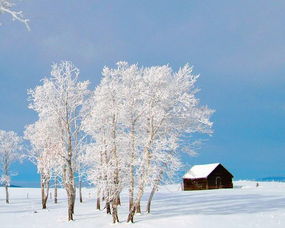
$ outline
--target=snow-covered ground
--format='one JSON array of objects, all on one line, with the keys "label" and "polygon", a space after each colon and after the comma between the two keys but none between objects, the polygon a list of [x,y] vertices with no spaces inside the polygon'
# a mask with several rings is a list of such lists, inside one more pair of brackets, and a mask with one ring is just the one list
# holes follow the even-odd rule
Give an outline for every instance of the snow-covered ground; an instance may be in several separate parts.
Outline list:
[{"label": "snow-covered ground", "polygon": [[[257,227],[266,228],[285,227],[285,183],[269,182],[260,182],[260,186],[256,188],[256,182],[246,181],[236,181],[234,189],[181,192],[178,185],[174,185],[161,187],[155,196],[153,203],[151,215],[144,213],[140,215],[135,215],[135,224],[126,224],[127,210],[127,192],[122,195],[122,207],[118,209],[121,223],[114,225],[111,222],[111,216],[106,214],[102,211],[96,211],[95,191],[91,189],[84,189],[84,204],[76,202],[75,221],[71,222],[67,222],[65,192],[62,188],[59,191],[59,204],[55,205],[52,201],[48,201],[48,210],[42,210],[40,202],[40,189],[24,188],[11,188],[10,193],[11,203],[6,205],[4,199],[4,189],[0,188],[0,227],[11,228],[43,228],[47,227],[58,228],[68,227],[72,228],[117,227],[142,227],[146,228],[150,227],[199,228],[217,227],[232,228],[239,227],[246,228]],[[144,210],[146,197],[141,205]]]}]

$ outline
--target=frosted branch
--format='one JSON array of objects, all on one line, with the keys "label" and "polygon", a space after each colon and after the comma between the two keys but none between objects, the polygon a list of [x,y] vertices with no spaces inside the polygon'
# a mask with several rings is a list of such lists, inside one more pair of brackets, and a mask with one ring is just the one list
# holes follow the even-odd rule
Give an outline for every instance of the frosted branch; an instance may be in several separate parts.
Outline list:
[{"label": "frosted branch", "polygon": [[12,20],[16,20],[22,23],[24,23],[27,29],[28,30],[30,31],[29,23],[28,25],[29,20],[25,18],[22,11],[17,11],[13,9],[14,5],[10,0],[0,0],[0,14],[2,13],[6,13],[11,15],[12,16]]}]

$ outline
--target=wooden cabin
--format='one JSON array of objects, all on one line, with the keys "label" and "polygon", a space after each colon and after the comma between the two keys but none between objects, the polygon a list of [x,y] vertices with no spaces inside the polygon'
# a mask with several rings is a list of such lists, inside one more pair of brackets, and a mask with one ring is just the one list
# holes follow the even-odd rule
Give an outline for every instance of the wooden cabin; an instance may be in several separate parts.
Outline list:
[{"label": "wooden cabin", "polygon": [[182,188],[184,191],[193,190],[203,190],[212,189],[229,188],[233,188],[233,184],[232,182],[233,176],[222,164],[218,163],[213,163],[215,164],[196,165],[191,168],[183,177],[183,183]]}]

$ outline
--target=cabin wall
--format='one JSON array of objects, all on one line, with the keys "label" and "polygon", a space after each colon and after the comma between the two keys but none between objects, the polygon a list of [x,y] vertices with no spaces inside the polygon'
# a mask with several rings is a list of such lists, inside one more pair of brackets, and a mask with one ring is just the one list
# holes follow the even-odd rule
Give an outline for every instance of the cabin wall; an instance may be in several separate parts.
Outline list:
[{"label": "cabin wall", "polygon": [[208,177],[208,188],[210,189],[227,188],[233,188],[232,177],[232,176],[226,169],[221,166],[218,166]]},{"label": "cabin wall", "polygon": [[199,190],[208,189],[208,186],[207,179],[183,179],[183,189],[184,191],[193,190]]}]

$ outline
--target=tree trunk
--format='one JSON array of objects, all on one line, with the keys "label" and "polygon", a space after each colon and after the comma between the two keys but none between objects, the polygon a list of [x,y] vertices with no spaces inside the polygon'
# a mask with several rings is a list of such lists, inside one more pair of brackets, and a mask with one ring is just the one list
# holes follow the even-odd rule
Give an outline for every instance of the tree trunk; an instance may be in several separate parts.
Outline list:
[{"label": "tree trunk", "polygon": [[118,196],[117,199],[115,199],[112,203],[112,211],[113,223],[114,223],[118,222],[119,224],[118,212],[118,208],[117,210],[118,204]]},{"label": "tree trunk", "polygon": [[76,188],[74,185],[73,188],[74,190],[72,196],[73,196],[72,199],[73,200],[72,209],[73,215],[74,213],[75,202],[76,196]]},{"label": "tree trunk", "polygon": [[135,203],[129,213],[128,217],[127,222],[131,222],[134,223],[134,217],[136,210],[136,206]]},{"label": "tree trunk", "polygon": [[134,191],[133,187],[130,187],[129,192],[129,210],[130,212],[133,206],[134,200]]},{"label": "tree trunk", "polygon": [[5,155],[4,160],[3,168],[4,176],[5,190],[6,194],[6,203],[9,204],[9,195],[8,188],[10,183],[9,172],[9,153],[5,152],[4,157]]},{"label": "tree trunk", "polygon": [[41,188],[41,197],[42,205],[42,209],[46,209],[46,205],[44,203],[45,194],[43,180],[41,176],[41,184],[40,182],[41,186],[40,184]]},{"label": "tree trunk", "polygon": [[41,183],[41,194],[42,198],[41,196],[42,200],[42,209],[46,209],[46,204],[45,197],[46,199],[45,194],[44,185],[45,184]]},{"label": "tree trunk", "polygon": [[151,203],[156,190],[157,189],[155,185],[152,189],[151,193],[148,200],[147,209],[147,213],[150,213]]},{"label": "tree trunk", "polygon": [[100,198],[100,191],[98,187],[97,192],[97,202],[96,209],[98,210],[102,209],[99,207],[101,206],[100,203],[101,199]]},{"label": "tree trunk", "polygon": [[135,203],[134,203],[132,208],[129,213],[127,220],[127,222],[134,222],[134,216],[137,211],[141,211],[140,208],[140,202],[143,195],[145,186],[146,178],[148,174],[150,163],[150,154],[149,149],[151,142],[151,140],[150,139],[149,145],[146,146],[144,150],[145,162],[145,167],[143,167],[142,173],[140,177],[139,186],[137,195]]},{"label": "tree trunk", "polygon": [[152,200],[154,195],[157,190],[162,177],[163,171],[160,171],[159,174],[155,180],[155,182],[150,195],[148,200],[147,209],[147,213],[150,213],[150,209]]},{"label": "tree trunk", "polygon": [[73,205],[72,197],[69,193],[68,200],[68,221],[74,220],[73,219],[73,214],[74,212],[72,206],[73,208],[72,203]]},{"label": "tree trunk", "polygon": [[71,164],[71,160],[69,160],[67,164],[69,165],[66,168],[67,173],[66,174],[67,179],[65,181],[65,186],[67,194],[68,200],[68,221],[74,220],[73,219],[74,209],[76,193],[74,182],[74,175]]},{"label": "tree trunk", "polygon": [[135,203],[129,213],[127,220],[127,222],[134,222],[134,216],[137,210],[140,210],[140,202],[143,195],[147,177],[148,177],[149,173],[151,158],[151,154],[150,149],[153,142],[153,140],[159,128],[154,129],[154,118],[155,117],[151,116],[148,119],[148,125],[147,133],[149,137],[148,142],[144,148],[142,169],[139,181],[139,187]]},{"label": "tree trunk", "polygon": [[9,204],[9,194],[8,189],[8,185],[6,182],[5,186],[6,196],[6,203]]},{"label": "tree trunk", "polygon": [[137,205],[136,212],[137,213],[141,213],[141,211],[140,200]]},{"label": "tree trunk", "polygon": [[127,222],[132,222],[133,224],[134,220],[134,216],[136,212],[138,209],[139,206],[140,208],[140,202],[144,192],[144,186],[142,185],[140,185],[137,195],[137,198],[133,205],[133,206],[130,211],[127,219]]},{"label": "tree trunk", "polygon": [[79,191],[80,203],[84,202],[83,201],[82,196],[82,181],[80,177],[79,184]]},{"label": "tree trunk", "polygon": [[47,202],[48,196],[48,195],[43,199],[42,204],[43,209],[46,209]]},{"label": "tree trunk", "polygon": [[97,202],[96,209],[99,210],[100,210],[100,197],[97,197]]},{"label": "tree trunk", "polygon": [[117,203],[120,207],[121,205],[120,194],[117,198]]},{"label": "tree trunk", "polygon": [[[63,178],[64,176],[64,183],[67,194],[68,202],[68,221],[69,221],[73,220],[74,210],[76,194],[76,190],[74,177],[73,164],[72,165],[73,157],[72,138],[70,128],[70,124],[68,121],[67,124],[68,140],[67,147],[68,145],[67,152],[67,157],[65,161],[64,173]],[[67,120],[68,118],[68,112],[67,114]]]},{"label": "tree trunk", "polygon": [[136,200],[133,205],[133,206],[129,212],[128,219],[127,217],[127,222],[132,222],[133,224],[134,220],[134,217],[135,213],[139,211],[139,214],[141,210],[140,209],[140,202],[144,192],[145,179],[143,177],[141,180],[141,184],[140,182],[139,187]]},{"label": "tree trunk", "polygon": [[74,197],[75,193],[73,185],[71,188],[69,185],[69,190],[67,194],[68,194],[68,221],[74,220],[73,219],[74,211],[75,199],[75,195]]},{"label": "tree trunk", "polygon": [[111,210],[110,203],[108,202],[106,202],[106,210],[107,214],[111,214]]},{"label": "tree trunk", "polygon": [[42,205],[42,209],[46,209],[47,207],[47,202],[49,194],[49,176],[41,174],[41,191]]},{"label": "tree trunk", "polygon": [[47,186],[48,184],[43,183],[41,184],[42,200],[42,209],[46,209],[47,207],[47,203],[49,192],[49,187]]},{"label": "tree trunk", "polygon": [[130,170],[130,179],[129,196],[129,210],[130,212],[132,208],[134,203],[134,166],[135,148],[135,127],[134,122],[132,122],[131,133],[131,153]]},{"label": "tree trunk", "polygon": [[54,202],[56,205],[58,201],[57,198],[58,193],[57,192],[58,188],[57,190],[57,177],[55,178],[55,182],[54,195]]},{"label": "tree trunk", "polygon": [[116,137],[116,117],[117,116],[113,115],[113,130],[112,134],[113,142],[112,154],[112,158],[114,161],[115,170],[114,171],[114,179],[115,189],[113,190],[115,194],[114,197],[113,199],[112,197],[112,209],[113,223],[119,222],[118,215],[118,205],[120,205],[120,201],[119,184],[120,180],[119,179],[119,164],[117,152]]}]

